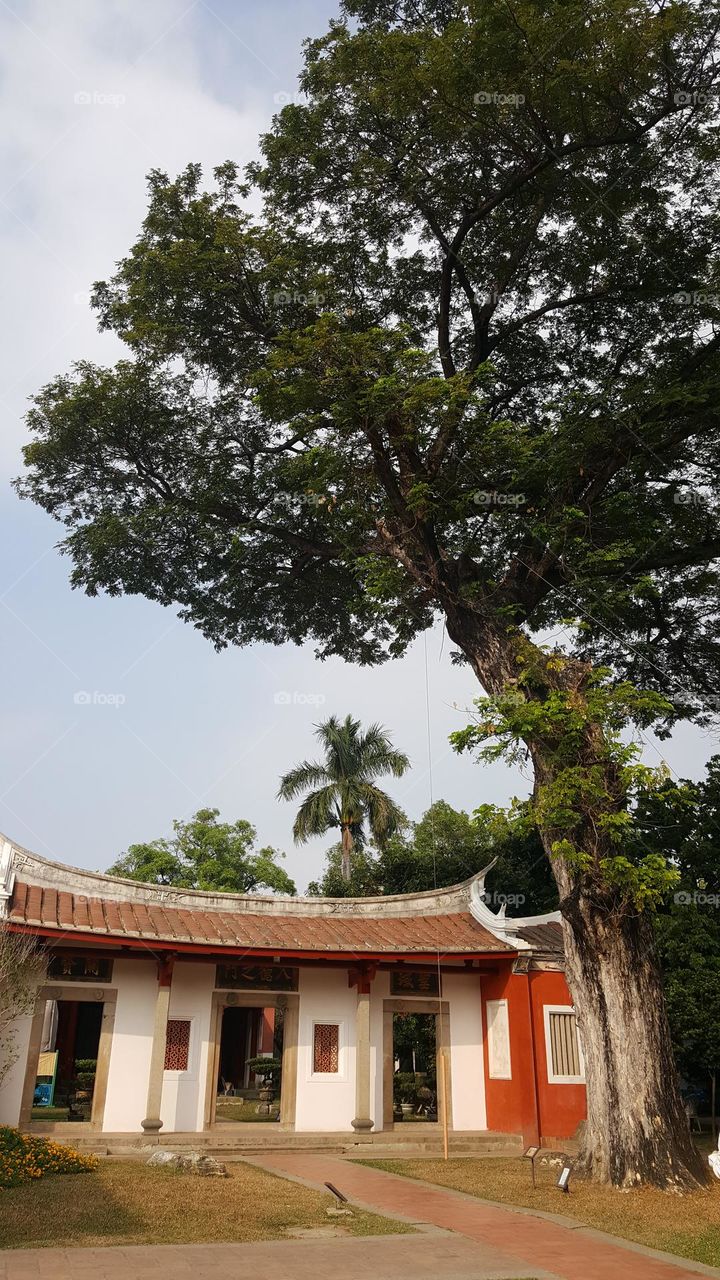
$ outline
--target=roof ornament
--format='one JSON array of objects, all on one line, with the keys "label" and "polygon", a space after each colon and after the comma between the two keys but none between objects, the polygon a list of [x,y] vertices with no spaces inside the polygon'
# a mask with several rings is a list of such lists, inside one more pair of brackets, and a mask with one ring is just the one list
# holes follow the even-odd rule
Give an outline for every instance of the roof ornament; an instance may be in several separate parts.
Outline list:
[{"label": "roof ornament", "polygon": [[8,917],[8,906],[12,895],[15,879],[15,870],[13,858],[13,846],[9,841],[2,839],[0,845],[0,920]]}]

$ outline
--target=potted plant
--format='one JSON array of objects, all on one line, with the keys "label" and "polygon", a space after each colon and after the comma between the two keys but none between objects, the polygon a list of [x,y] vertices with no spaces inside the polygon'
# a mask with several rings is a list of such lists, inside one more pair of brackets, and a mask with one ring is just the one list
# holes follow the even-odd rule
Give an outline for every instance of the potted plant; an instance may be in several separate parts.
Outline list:
[{"label": "potted plant", "polygon": [[259,1114],[269,1115],[273,1102],[278,1095],[282,1072],[282,1062],[276,1057],[251,1057],[246,1064],[254,1075],[258,1075],[261,1081],[260,1090],[260,1104],[258,1108]]},{"label": "potted plant", "polygon": [[401,1112],[404,1117],[412,1115],[415,1107],[417,1087],[414,1072],[396,1072],[394,1078],[393,1092],[395,1101],[399,1103]]},{"label": "potted plant", "polygon": [[97,1059],[76,1059],[75,1064],[75,1075],[68,1092],[69,1114],[68,1118],[72,1120],[90,1120],[97,1064]]}]

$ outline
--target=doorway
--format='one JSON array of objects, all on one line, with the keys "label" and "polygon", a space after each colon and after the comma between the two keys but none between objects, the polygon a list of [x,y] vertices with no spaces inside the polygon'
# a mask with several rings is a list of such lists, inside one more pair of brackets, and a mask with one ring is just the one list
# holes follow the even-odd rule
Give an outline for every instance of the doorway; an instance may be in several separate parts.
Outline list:
[{"label": "doorway", "polygon": [[213,1019],[211,1023],[211,1041],[214,1047],[208,1058],[208,1083],[205,1095],[205,1126],[245,1123],[277,1125],[279,1129],[295,1129],[295,1113],[297,1090],[297,1029],[299,1025],[299,998],[295,992],[261,992],[217,991],[213,997]]},{"label": "doorway", "polygon": [[436,1015],[428,1013],[396,1012],[393,1016],[393,1114],[395,1123],[434,1123],[438,1120],[437,1097],[437,1048]]},{"label": "doorway", "polygon": [[383,1001],[383,1129],[412,1124],[446,1124],[452,1129],[452,1098],[450,1064],[449,1006],[447,1001],[398,998]]},{"label": "doorway", "polygon": [[221,1025],[216,1092],[215,1118],[217,1123],[273,1123],[279,1121],[283,1063],[284,1033],[284,1010],[276,1007],[228,1006],[220,1010]]},{"label": "doorway", "polygon": [[44,1001],[42,1034],[31,1114],[32,1120],[43,1122],[87,1122],[91,1118],[103,1016],[103,1005],[95,1002],[62,999]]}]

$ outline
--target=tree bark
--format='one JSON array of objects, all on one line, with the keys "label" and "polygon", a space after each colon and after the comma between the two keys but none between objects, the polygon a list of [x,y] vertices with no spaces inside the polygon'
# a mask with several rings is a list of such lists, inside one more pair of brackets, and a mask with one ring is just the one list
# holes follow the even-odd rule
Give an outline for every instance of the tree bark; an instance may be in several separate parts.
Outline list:
[{"label": "tree bark", "polygon": [[353,845],[353,839],[352,834],[348,826],[344,824],[342,827],[341,844],[342,855],[341,864],[342,877],[344,881],[349,882],[351,877],[351,856]]},{"label": "tree bark", "polygon": [[[604,881],[598,866],[603,856],[618,856],[617,845],[604,844],[589,813],[581,848],[590,856],[595,872],[583,873],[552,852],[558,833],[538,826],[558,886],[564,936],[566,977],[576,1010],[585,1063],[588,1113],[577,1167],[593,1179],[624,1188],[645,1184],[680,1190],[696,1187],[707,1180],[706,1168],[693,1143],[681,1099],[651,919]],[[519,659],[534,650],[541,665],[547,657],[516,631],[503,631],[468,609],[445,609],[449,634],[465,653],[487,694],[498,696],[518,681]],[[551,784],[559,773],[551,743],[525,740],[534,766],[536,786]],[[601,758],[602,725],[587,725],[587,748],[579,754],[578,765]],[[558,689],[565,677],[577,689],[581,664],[569,660],[566,676],[548,674],[548,683]],[[607,791],[612,794],[618,783],[611,761],[607,763]],[[538,688],[527,695],[541,699],[551,690]]]}]

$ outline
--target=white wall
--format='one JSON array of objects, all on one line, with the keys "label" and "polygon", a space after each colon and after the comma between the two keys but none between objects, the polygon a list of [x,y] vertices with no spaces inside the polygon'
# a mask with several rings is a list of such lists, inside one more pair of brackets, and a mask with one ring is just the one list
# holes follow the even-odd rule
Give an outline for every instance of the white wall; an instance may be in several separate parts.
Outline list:
[{"label": "white wall", "polygon": [[[355,1042],[357,997],[355,988],[349,988],[347,971],[343,969],[315,971],[301,968],[299,978],[299,1029],[296,1118],[296,1131],[344,1131],[352,1134],[352,1120],[355,1115]],[[337,1076],[313,1076],[313,1028],[315,1022],[337,1022],[340,1026],[339,1072]]]},{"label": "white wall", "polygon": [[14,1033],[12,1047],[12,1056],[18,1055],[0,1085],[0,1123],[17,1127],[19,1121],[31,1028],[33,1019],[31,1014],[17,1019],[14,1025]]},{"label": "white wall", "polygon": [[170,998],[169,1019],[189,1019],[191,1023],[188,1066],[188,1071],[164,1071],[161,1115],[163,1126],[162,1132],[184,1132],[201,1131],[204,1126],[204,1112],[212,1001],[212,995],[215,984],[215,964],[177,961],[174,968]]},{"label": "white wall", "polygon": [[108,1085],[103,1124],[103,1132],[142,1132],[141,1121],[145,1118],[157,988],[157,963],[153,960],[118,960],[114,961],[112,986],[117,988],[117,1003],[110,1058]]},{"label": "white wall", "polygon": [[478,976],[443,974],[443,998],[449,1001],[450,1041],[450,1055],[453,1131],[482,1130],[487,1127],[483,1059],[483,1038],[480,981]]}]

